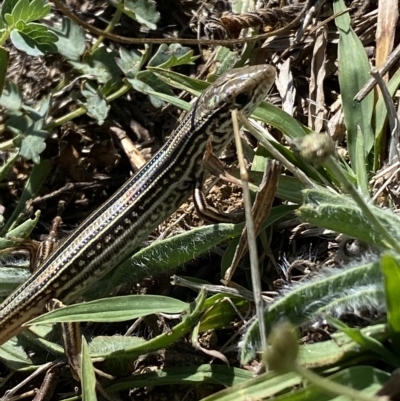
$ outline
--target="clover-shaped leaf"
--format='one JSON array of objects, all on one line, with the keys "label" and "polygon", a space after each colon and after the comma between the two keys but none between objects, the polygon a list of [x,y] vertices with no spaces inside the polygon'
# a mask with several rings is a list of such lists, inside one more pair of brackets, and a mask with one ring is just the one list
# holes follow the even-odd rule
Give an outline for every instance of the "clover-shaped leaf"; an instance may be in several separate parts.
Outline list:
[{"label": "clover-shaped leaf", "polygon": [[6,2],[9,4],[5,5],[7,9],[4,13],[4,18],[7,23],[12,27],[16,26],[19,21],[27,23],[43,18],[48,15],[51,9],[50,5],[46,4],[43,0],[34,0],[30,3],[29,0],[19,0],[16,2]]},{"label": "clover-shaped leaf", "polygon": [[36,23],[30,23],[26,24],[19,20],[18,24],[19,28],[12,31],[10,37],[15,47],[20,50],[25,52],[29,55],[34,56],[41,56],[47,53],[53,53],[57,51],[55,43],[58,39],[57,35],[56,35],[44,26]]}]

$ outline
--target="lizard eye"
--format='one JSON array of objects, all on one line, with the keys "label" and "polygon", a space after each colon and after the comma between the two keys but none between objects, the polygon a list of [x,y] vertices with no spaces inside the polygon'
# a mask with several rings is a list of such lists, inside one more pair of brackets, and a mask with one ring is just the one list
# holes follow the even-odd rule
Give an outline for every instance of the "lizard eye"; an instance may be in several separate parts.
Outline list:
[{"label": "lizard eye", "polygon": [[249,93],[245,92],[238,94],[235,99],[235,104],[239,106],[244,107],[249,101],[250,96]]}]

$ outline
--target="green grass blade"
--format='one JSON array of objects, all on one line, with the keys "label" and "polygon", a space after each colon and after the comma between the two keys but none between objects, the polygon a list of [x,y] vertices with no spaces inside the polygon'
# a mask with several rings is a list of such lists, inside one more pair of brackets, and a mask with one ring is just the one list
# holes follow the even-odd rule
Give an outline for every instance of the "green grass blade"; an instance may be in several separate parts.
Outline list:
[{"label": "green grass blade", "polygon": [[[201,401],[225,401],[250,400],[273,399],[277,401],[316,401],[343,400],[346,398],[328,394],[314,385],[308,385],[298,376],[292,373],[279,375],[271,371],[251,379],[245,382],[224,390],[202,399]],[[328,377],[332,381],[354,388],[372,396],[390,377],[388,373],[369,366],[358,366],[342,370]],[[297,388],[293,389],[296,384]]]},{"label": "green grass blade", "polygon": [[198,384],[203,385],[206,383],[228,386],[236,385],[244,382],[252,377],[252,373],[243,369],[219,365],[204,364],[206,365],[169,368],[139,375],[135,375],[113,381],[111,385],[107,388],[107,392],[114,392],[142,387],[151,387],[163,385],[167,385]]},{"label": "green grass blade", "polygon": [[[353,98],[370,77],[369,73],[370,69],[369,61],[362,43],[352,29],[350,17],[347,12],[335,18],[335,22],[340,34],[338,46],[339,82],[341,90],[345,122],[347,129],[347,139],[349,154],[353,169],[360,168],[365,170],[367,165],[367,156],[372,149],[374,144],[374,137],[371,125],[371,121],[374,104],[374,96],[372,91],[361,103],[354,102]],[[338,13],[345,10],[346,6],[343,0],[337,0],[333,2],[334,13]],[[357,138],[358,129],[362,131],[364,147],[360,147]],[[358,177],[359,174],[366,175],[368,170],[361,172],[355,171]],[[359,157],[365,160],[365,164],[357,163]],[[362,155],[356,154],[361,151]],[[364,152],[360,149],[365,148]]]},{"label": "green grass blade", "polygon": [[44,314],[28,322],[28,324],[42,324],[68,322],[120,322],[146,316],[152,314],[166,313],[173,314],[180,313],[189,306],[187,303],[169,297],[153,295],[131,295],[129,296],[122,296],[97,300],[64,307]]},{"label": "green grass blade", "polygon": [[85,338],[82,338],[82,373],[81,377],[82,381],[82,399],[85,401],[97,401],[96,392],[96,379],[93,365],[91,361],[88,346]]},{"label": "green grass blade", "polygon": [[384,359],[388,363],[395,367],[400,367],[400,359],[390,352],[381,342],[374,338],[369,335],[365,335],[365,330],[361,330],[360,328],[351,328],[341,321],[330,316],[327,315],[325,316],[329,323],[335,327],[336,329],[340,330],[350,337],[354,342],[367,349],[374,351],[379,357]]}]

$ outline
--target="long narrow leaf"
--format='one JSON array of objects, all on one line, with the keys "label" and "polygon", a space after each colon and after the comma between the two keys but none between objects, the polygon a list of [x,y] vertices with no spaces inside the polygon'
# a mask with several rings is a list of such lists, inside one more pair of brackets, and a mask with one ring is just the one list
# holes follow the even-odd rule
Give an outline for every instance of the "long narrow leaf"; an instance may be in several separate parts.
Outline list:
[{"label": "long narrow leaf", "polygon": [[[340,34],[338,46],[339,80],[343,105],[344,115],[347,131],[347,139],[349,154],[353,170],[360,168],[366,169],[367,163],[367,157],[371,150],[374,144],[374,137],[371,125],[371,121],[374,104],[374,99],[372,91],[361,103],[354,102],[353,98],[370,77],[369,73],[370,69],[369,61],[362,43],[352,29],[349,13],[345,13],[335,18],[335,22]],[[339,13],[345,10],[346,6],[343,0],[337,0],[333,2],[334,13]],[[360,147],[357,138],[357,133],[359,129],[362,131],[364,147]],[[357,154],[364,148],[365,150],[361,156],[366,162],[362,165],[357,162]],[[366,171],[359,173],[366,176]]]},{"label": "long narrow leaf", "polygon": [[[345,269],[336,274],[328,271],[324,277],[311,281],[293,289],[270,305],[265,314],[265,319],[266,327],[270,330],[273,324],[277,322],[282,316],[294,324],[301,324],[320,315],[322,308],[325,313],[334,313],[335,303],[338,297],[343,297],[350,294],[356,294],[359,290],[369,286],[377,286],[377,291],[382,284],[382,277],[379,268],[379,264],[377,262]],[[249,328],[243,340],[243,346],[241,350],[241,359],[242,363],[246,363],[254,356],[259,343],[258,330],[258,325],[255,321]],[[360,304],[354,303],[355,298],[351,298],[347,306],[350,310]],[[375,300],[369,299],[368,305],[378,304]],[[364,299],[360,302],[365,305]]]}]

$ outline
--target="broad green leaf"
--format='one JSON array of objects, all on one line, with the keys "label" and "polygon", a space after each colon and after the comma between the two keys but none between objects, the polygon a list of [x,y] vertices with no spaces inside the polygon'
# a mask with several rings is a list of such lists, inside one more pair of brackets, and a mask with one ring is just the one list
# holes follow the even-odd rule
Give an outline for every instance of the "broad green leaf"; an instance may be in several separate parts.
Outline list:
[{"label": "broad green leaf", "polygon": [[156,25],[160,18],[160,13],[156,9],[156,2],[153,0],[125,0],[123,4],[124,5],[114,0],[112,2],[115,7],[119,9],[131,18],[153,30],[157,28]]},{"label": "broad green leaf", "polygon": [[173,44],[169,45],[163,44],[159,46],[159,47],[155,55],[149,60],[148,65],[150,67],[155,67],[167,69],[173,67],[186,64],[191,64],[200,56],[193,56],[193,50],[189,48],[181,46],[180,44]]},{"label": "broad green leaf", "polygon": [[119,91],[121,91],[121,93],[124,93],[130,89],[128,84],[126,83],[125,82],[122,86],[120,82],[114,82],[110,80],[103,85],[97,87],[100,93],[105,99],[108,103],[115,99],[119,97],[120,96],[115,97],[115,93]]},{"label": "broad green leaf", "polygon": [[15,6],[19,1],[20,0],[4,0],[3,4],[1,8],[1,15],[3,19],[4,21],[5,19],[5,15],[7,14],[11,14]]},{"label": "broad green leaf", "polygon": [[18,100],[18,92],[14,92],[14,95],[5,100],[15,107],[21,106],[24,110],[24,114],[19,113],[15,113],[7,120],[6,125],[9,131],[13,132],[15,135],[13,139],[14,145],[19,148],[19,154],[27,160],[31,160],[37,164],[40,160],[39,156],[45,148],[45,141],[49,133],[41,128],[49,110],[50,104],[50,97],[43,97],[41,103],[35,104],[38,109],[28,106],[19,104]]},{"label": "broad green leaf", "polygon": [[[370,366],[363,366],[362,365],[352,367],[342,370],[327,377],[327,379],[360,392],[360,395],[368,396],[372,399],[375,395],[388,380],[390,376],[388,373]],[[315,381],[315,383],[299,389],[293,394],[287,394],[275,397],[276,401],[302,400],[313,401],[347,401],[350,399],[344,395],[338,395],[332,394],[319,387],[319,383]]]},{"label": "broad green leaf", "polygon": [[261,183],[263,176],[264,171],[268,169],[269,155],[267,151],[264,147],[259,145],[254,153],[253,149],[247,149],[247,152],[252,152],[246,157],[250,160],[252,160],[252,164],[249,173],[256,174],[260,177],[258,183]]},{"label": "broad green leaf", "polygon": [[42,0],[33,0],[29,5],[29,7],[27,11],[25,11],[23,19],[27,22],[29,22],[37,20],[45,17],[50,13],[51,9],[51,7],[46,1]]},{"label": "broad green leaf", "polygon": [[85,34],[84,30],[78,25],[73,21],[67,18],[62,18],[62,24],[60,28],[51,28],[52,32],[53,32],[57,35],[58,39],[56,43],[57,49],[60,54],[66,58],[71,61],[79,61],[80,58],[84,53],[86,49]]},{"label": "broad green leaf", "polygon": [[[108,359],[119,359],[119,363],[125,360],[129,360],[133,357],[141,355],[144,353],[154,352],[160,349],[167,347],[193,330],[193,327],[197,325],[205,310],[206,291],[203,288],[199,293],[198,297],[189,305],[182,302],[164,297],[157,297],[144,295],[138,296],[143,298],[143,303],[144,309],[149,307],[146,300],[152,301],[157,298],[159,310],[176,311],[182,311],[182,321],[177,324],[168,331],[148,341],[134,337],[123,337],[119,336],[95,338],[95,344],[91,348],[92,357],[102,357]],[[34,342],[57,354],[62,354],[63,352],[61,347],[42,338],[35,338]],[[24,332],[29,336],[31,330],[35,332],[36,336],[42,337],[48,333],[36,329],[48,328],[50,326],[36,325],[30,328],[30,331]],[[129,313],[129,307],[125,310]],[[113,317],[113,312],[109,314]],[[170,309],[167,308],[170,304]]]},{"label": "broad green leaf", "polygon": [[381,269],[384,277],[385,299],[386,297],[387,315],[388,323],[392,346],[395,351],[397,356],[400,357],[400,310],[399,306],[400,294],[400,264],[391,254],[384,254],[381,258]]},{"label": "broad green leaf", "polygon": [[20,155],[26,159],[31,160],[37,165],[40,161],[40,155],[46,147],[45,142],[49,132],[36,128],[38,125],[40,126],[43,124],[35,124],[30,126],[24,134],[25,136],[22,142],[20,150]]},{"label": "broad green leaf", "polygon": [[23,17],[23,13],[24,14],[28,11],[29,5],[29,1],[27,0],[18,0],[14,5],[14,6],[10,12],[11,13],[6,13],[4,14],[4,18],[7,24],[11,27],[15,27],[16,23],[20,21],[26,22],[26,18]]},{"label": "broad green leaf", "polygon": [[[18,337],[22,343],[36,344],[36,346],[47,350],[47,352],[53,355],[55,360],[56,356],[61,356],[65,355],[64,349],[61,343],[53,342],[57,340],[54,336],[53,325],[36,325],[30,327],[22,332]],[[52,338],[53,341],[47,340],[45,338]],[[58,340],[61,340],[60,337]]]},{"label": "broad green leaf", "polygon": [[100,91],[92,87],[90,83],[86,82],[84,87],[81,92],[88,102],[85,103],[78,100],[78,103],[84,107],[87,111],[88,115],[96,120],[99,125],[102,125],[107,117],[110,109],[110,106]]},{"label": "broad green leaf", "polygon": [[[131,85],[133,89],[139,92],[149,95],[150,100],[153,106],[157,108],[163,107],[165,103],[161,100],[161,96],[153,96],[153,94],[157,94],[160,92],[155,92],[152,88],[151,86],[141,80],[128,78],[128,81]],[[163,96],[168,96],[172,98],[174,97],[170,95],[165,95]],[[160,95],[162,95],[161,92]]]},{"label": "broad green leaf", "polygon": [[171,89],[163,81],[159,80],[157,76],[150,71],[141,71],[136,74],[136,79],[128,78],[128,82],[131,84],[133,89],[144,94],[149,95],[149,98],[154,107],[159,108],[164,106],[165,104],[162,99],[164,97],[171,99],[176,99]]},{"label": "broad green leaf", "polygon": [[35,23],[30,23],[20,27],[18,30],[16,29],[11,32],[10,37],[15,47],[20,50],[25,52],[29,55],[34,56],[41,56],[49,53],[53,53],[57,52],[57,48],[55,44],[59,38],[45,26]]},{"label": "broad green leaf", "polygon": [[194,61],[201,56],[193,56],[193,51],[191,50],[192,51],[188,52],[181,56],[173,54],[171,58],[159,67],[166,68],[171,68],[176,66],[185,65],[194,65]]},{"label": "broad green leaf", "polygon": [[[29,128],[32,124],[33,123],[31,119],[27,116],[22,114],[23,113],[15,113],[7,120],[6,125],[8,129],[8,130],[17,136],[21,136],[26,132],[27,132]],[[16,146],[21,146],[20,140],[19,142],[17,142],[14,137],[14,142]]]},{"label": "broad green leaf", "polygon": [[71,61],[70,62],[75,68],[79,70],[84,74],[90,75],[94,78],[100,83],[105,83],[110,80],[115,83],[120,82],[121,78],[121,72],[117,65],[115,61],[115,56],[116,56],[113,52],[109,52],[106,47],[98,47],[95,51],[84,58],[81,62]]},{"label": "broad green leaf", "polygon": [[123,47],[121,47],[119,51],[120,55],[120,58],[116,58],[116,62],[119,67],[127,78],[135,79],[136,75],[141,69],[143,66],[145,59],[143,54],[134,49],[128,50]]},{"label": "broad green leaf", "polygon": [[[137,73],[136,78],[141,81],[145,84],[147,88],[151,88],[151,90],[164,93],[168,95],[173,96],[174,94],[170,87],[162,81],[158,79],[158,77],[149,71],[141,71]],[[161,104],[159,99],[149,95],[150,100],[152,104],[156,107],[160,107],[164,105],[163,103]],[[149,93],[149,91],[146,92]]]},{"label": "broad green leaf", "polygon": [[168,313],[173,314],[180,313],[189,307],[187,303],[168,297],[153,295],[131,295],[102,299],[64,307],[40,316],[30,321],[29,324],[41,324],[67,322],[80,322],[84,321],[99,322],[120,322],[146,316],[151,314]]},{"label": "broad green leaf", "polygon": [[[147,265],[156,271],[160,272],[167,271],[182,265],[223,242],[240,234],[244,223],[234,224],[220,223],[222,224],[212,224],[197,228],[191,230],[159,242],[154,242],[149,246],[141,250],[131,257],[130,260],[121,265],[121,269],[134,265],[140,266]],[[168,255],[168,258],[159,257],[161,255]]]},{"label": "broad green leaf", "polygon": [[15,26],[18,21],[22,21],[26,23],[37,20],[43,18],[48,15],[51,9],[50,5],[42,0],[34,0],[30,3],[29,0],[19,0],[13,8],[11,13],[5,13],[5,19],[10,26]]},{"label": "broad green leaf", "polygon": [[216,67],[212,72],[207,75],[207,81],[213,82],[224,72],[229,70],[235,66],[235,64],[238,60],[238,56],[237,51],[231,50],[224,46],[219,46],[216,53],[214,58],[215,62],[214,66]]}]

